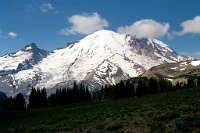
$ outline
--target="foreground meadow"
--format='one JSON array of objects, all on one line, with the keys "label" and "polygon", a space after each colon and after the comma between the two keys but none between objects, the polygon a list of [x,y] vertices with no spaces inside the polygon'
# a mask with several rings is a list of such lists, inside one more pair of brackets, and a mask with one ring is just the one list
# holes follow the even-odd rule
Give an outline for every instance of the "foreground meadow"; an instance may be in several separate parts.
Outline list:
[{"label": "foreground meadow", "polygon": [[174,132],[200,132],[200,89],[186,89],[173,92],[162,94],[152,95],[144,97],[138,98],[132,98],[113,100],[109,101],[95,102],[81,103],[49,108],[28,110],[19,112],[11,112],[5,115],[0,118],[0,132],[21,132],[33,132],[37,133],[52,132],[107,132]]}]

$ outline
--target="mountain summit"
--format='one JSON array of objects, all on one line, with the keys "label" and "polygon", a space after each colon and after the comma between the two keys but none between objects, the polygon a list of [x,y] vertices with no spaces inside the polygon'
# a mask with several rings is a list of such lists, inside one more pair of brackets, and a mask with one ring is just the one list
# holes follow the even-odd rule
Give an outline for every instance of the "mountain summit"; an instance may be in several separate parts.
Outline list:
[{"label": "mountain summit", "polygon": [[[31,67],[25,67],[15,73],[11,73],[0,78],[0,81],[9,84],[14,90],[17,88],[25,87],[29,90],[31,86],[45,87],[50,89],[61,86],[66,86],[70,85],[73,81],[84,82],[89,84],[91,88],[95,88],[97,86],[108,84],[115,84],[122,80],[127,79],[131,77],[135,77],[143,73],[148,69],[159,64],[176,62],[189,59],[188,57],[184,57],[179,55],[172,49],[167,45],[160,41],[155,39],[149,39],[145,38],[141,39],[134,38],[133,36],[124,34],[119,34],[112,31],[104,30],[100,30],[82,39],[82,40],[71,43],[65,48],[55,50],[48,54],[48,52],[41,50],[37,51],[33,50],[35,47],[34,43],[28,46],[14,54],[0,57],[0,71],[4,71],[13,69],[17,69],[17,65],[13,66],[9,62],[15,62],[15,64],[23,63],[26,60],[30,61]],[[15,61],[14,56],[20,59],[19,61]],[[33,54],[36,53],[35,55],[39,56],[35,62],[36,56]],[[10,58],[7,61],[6,58]]]},{"label": "mountain summit", "polygon": [[16,73],[20,71],[33,68],[34,65],[36,64],[48,55],[49,52],[45,50],[40,49],[36,46],[37,45],[33,43],[29,45],[28,45],[24,48],[20,50],[15,53],[7,54],[1,57],[0,58],[0,76],[7,76],[5,75]]}]

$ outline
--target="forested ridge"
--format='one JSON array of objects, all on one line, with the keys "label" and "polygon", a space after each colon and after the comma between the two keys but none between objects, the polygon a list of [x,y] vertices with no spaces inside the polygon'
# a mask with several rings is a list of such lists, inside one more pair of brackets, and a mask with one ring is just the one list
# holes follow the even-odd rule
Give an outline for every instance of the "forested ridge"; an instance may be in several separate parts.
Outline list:
[{"label": "forested ridge", "polygon": [[186,83],[184,82],[177,82],[174,86],[169,80],[162,78],[157,79],[155,78],[148,78],[144,77],[142,78],[135,78],[124,81],[122,81],[119,83],[115,85],[108,85],[102,86],[102,88],[101,89],[94,92],[90,92],[88,88],[88,86],[84,86],[83,84],[78,85],[75,81],[73,87],[74,88],[68,88],[64,87],[64,88],[57,89],[55,93],[53,93],[48,96],[47,97],[46,89],[34,88],[31,89],[31,92],[27,103],[26,104],[25,99],[22,93],[17,94],[15,97],[10,97],[7,99],[1,99],[0,102],[0,114],[2,115],[10,111],[20,111],[28,109],[44,108],[47,107],[58,106],[70,104],[74,103],[87,102],[97,101],[112,100],[112,99],[116,100],[121,98],[136,97],[140,97],[153,94],[165,93],[166,92],[176,91],[182,89],[200,88],[200,77],[190,78],[188,78]]}]

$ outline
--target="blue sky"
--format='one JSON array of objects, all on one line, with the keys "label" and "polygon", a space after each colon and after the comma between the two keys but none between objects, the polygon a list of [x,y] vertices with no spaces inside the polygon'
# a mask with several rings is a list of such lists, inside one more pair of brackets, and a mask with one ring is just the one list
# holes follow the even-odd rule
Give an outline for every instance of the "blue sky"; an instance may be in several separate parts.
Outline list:
[{"label": "blue sky", "polygon": [[0,56],[1,56],[7,53],[11,53],[16,51],[31,43],[36,43],[39,48],[48,50],[52,50],[56,48],[65,47],[69,42],[81,39],[97,30],[104,29],[110,30],[121,33],[126,33],[140,38],[143,37],[157,38],[167,44],[180,54],[185,54],[193,56],[200,59],[200,7],[199,9],[200,1],[198,0],[0,0]]}]

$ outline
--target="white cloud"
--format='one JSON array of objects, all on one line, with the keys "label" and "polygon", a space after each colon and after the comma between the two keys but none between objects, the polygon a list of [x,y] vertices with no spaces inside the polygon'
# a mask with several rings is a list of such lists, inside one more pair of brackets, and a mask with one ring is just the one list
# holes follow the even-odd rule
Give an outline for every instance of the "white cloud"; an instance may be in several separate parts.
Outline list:
[{"label": "white cloud", "polygon": [[16,38],[17,36],[17,34],[11,31],[11,32],[8,33],[9,36],[13,38]]},{"label": "white cloud", "polygon": [[104,29],[104,28],[109,26],[109,24],[107,20],[101,17],[98,13],[94,13],[90,15],[90,14],[85,13],[81,15],[74,15],[69,18],[68,19],[69,23],[73,24],[72,25],[71,28],[65,28],[60,31],[60,34],[64,35],[77,34],[77,33],[84,34],[89,34],[94,32],[98,30]]},{"label": "white cloud", "polygon": [[162,23],[164,24],[155,21],[151,19],[142,19],[144,20],[137,21],[132,24],[133,25],[128,26],[124,26],[118,27],[117,31],[118,33],[129,34],[135,36],[139,38],[159,38],[163,36],[168,33],[168,31],[170,27],[171,26],[167,23]]},{"label": "white cloud", "polygon": [[171,34],[176,35],[177,35],[181,36],[188,33],[200,33],[200,16],[196,16],[196,17],[193,18],[195,19],[185,21],[180,24],[182,25],[180,25],[183,29],[182,30],[178,32],[174,32]]},{"label": "white cloud", "polygon": [[53,6],[49,3],[44,3],[40,6],[40,10],[44,13],[45,13],[51,10],[54,10]]}]

